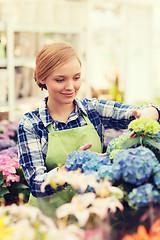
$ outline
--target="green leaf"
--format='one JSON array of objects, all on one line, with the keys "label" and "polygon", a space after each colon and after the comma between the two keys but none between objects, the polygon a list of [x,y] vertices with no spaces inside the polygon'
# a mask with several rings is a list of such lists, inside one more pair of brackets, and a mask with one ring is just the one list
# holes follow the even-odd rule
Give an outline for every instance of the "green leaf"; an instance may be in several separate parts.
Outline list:
[{"label": "green leaf", "polygon": [[121,143],[120,142],[120,146],[119,144],[120,148],[125,149],[131,148],[133,146],[138,144],[140,140],[140,137],[139,136],[137,137],[127,138],[129,139],[125,140]]},{"label": "green leaf", "polygon": [[22,189],[26,189],[30,188],[26,185],[22,183],[17,182],[11,183],[10,189],[11,188]]},{"label": "green leaf", "polygon": [[0,197],[5,197],[3,196],[9,193],[9,190],[8,189],[3,187],[4,188],[0,188]]},{"label": "green leaf", "polygon": [[4,181],[3,174],[1,170],[0,172],[0,185],[2,185]]},{"label": "green leaf", "polygon": [[0,185],[2,185],[4,181],[2,180],[0,180]]},{"label": "green leaf", "polygon": [[0,180],[3,180],[3,174],[1,170],[0,173]]},{"label": "green leaf", "polygon": [[145,140],[146,141],[152,146],[158,149],[159,151],[160,149],[160,142],[156,142],[148,137],[147,136],[144,138]]}]

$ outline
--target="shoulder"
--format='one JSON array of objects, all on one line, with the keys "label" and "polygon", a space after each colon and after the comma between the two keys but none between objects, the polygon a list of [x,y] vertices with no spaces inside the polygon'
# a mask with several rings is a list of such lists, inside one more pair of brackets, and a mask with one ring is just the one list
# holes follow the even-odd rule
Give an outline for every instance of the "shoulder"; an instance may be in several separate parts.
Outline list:
[{"label": "shoulder", "polygon": [[21,128],[29,128],[31,129],[35,126],[33,125],[37,125],[41,122],[42,122],[40,118],[39,112],[39,108],[38,108],[33,111],[28,112],[24,114],[21,118],[19,122],[18,129]]},{"label": "shoulder", "polygon": [[93,107],[93,108],[102,103],[105,104],[106,102],[106,100],[101,100],[94,98],[90,99],[88,98],[83,98],[85,99],[81,99],[80,102],[84,107]]},{"label": "shoulder", "polygon": [[112,101],[101,99],[92,98],[94,99],[83,98],[85,99],[80,100],[81,104],[83,105],[87,112],[87,110],[94,110],[100,112],[101,112],[105,109],[113,108],[113,107],[115,103],[116,102]]}]

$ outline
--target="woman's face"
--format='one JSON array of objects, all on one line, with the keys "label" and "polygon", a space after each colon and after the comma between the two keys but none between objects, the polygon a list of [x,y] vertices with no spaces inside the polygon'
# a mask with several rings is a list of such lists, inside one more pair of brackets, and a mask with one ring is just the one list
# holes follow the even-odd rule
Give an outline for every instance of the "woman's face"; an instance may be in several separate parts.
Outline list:
[{"label": "woman's face", "polygon": [[78,62],[77,58],[74,58],[69,61],[69,62],[58,68],[53,72],[42,82],[46,84],[46,85],[49,95],[49,100],[53,102],[55,104],[68,104],[72,103],[78,92],[80,88],[81,84],[81,67],[79,61]]}]

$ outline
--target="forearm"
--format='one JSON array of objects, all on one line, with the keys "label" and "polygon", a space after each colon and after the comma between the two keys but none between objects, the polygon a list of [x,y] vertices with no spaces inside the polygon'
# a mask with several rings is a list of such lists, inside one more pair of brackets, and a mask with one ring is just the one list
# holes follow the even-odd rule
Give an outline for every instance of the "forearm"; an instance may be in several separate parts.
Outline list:
[{"label": "forearm", "polygon": [[152,118],[154,120],[159,121],[159,111],[158,107],[150,105],[151,106],[148,106],[146,107],[141,110],[133,110],[132,112],[135,118]]},{"label": "forearm", "polygon": [[[140,118],[149,117],[160,122],[159,116],[160,114],[160,109],[159,107],[152,104],[142,105],[139,106],[135,105],[129,105],[116,102],[113,105],[113,110],[110,106],[109,108],[108,106],[108,102],[106,106],[106,112],[105,110],[106,120],[104,116],[103,117],[104,126],[106,125],[107,128],[123,129],[127,128],[129,123],[136,118]],[[109,119],[109,124],[108,126],[107,121]],[[107,107],[108,108],[108,112],[107,109]]]},{"label": "forearm", "polygon": [[53,190],[51,186],[48,184],[46,187],[44,192],[41,191],[41,188],[42,184],[45,180],[50,178],[50,176],[54,177],[54,171],[57,169],[54,169],[48,172],[44,172],[43,168],[36,169],[38,170],[31,168],[26,168],[28,169],[23,169],[25,178],[28,183],[30,190],[30,191],[34,197],[40,198],[44,197],[49,196],[61,190],[61,187],[59,187],[55,190]]}]

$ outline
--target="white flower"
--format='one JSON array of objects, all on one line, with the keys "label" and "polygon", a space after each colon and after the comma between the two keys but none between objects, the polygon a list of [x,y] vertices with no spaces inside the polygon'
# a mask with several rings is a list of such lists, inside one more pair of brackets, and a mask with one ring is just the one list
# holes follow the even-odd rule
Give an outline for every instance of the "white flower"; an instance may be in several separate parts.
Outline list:
[{"label": "white flower", "polygon": [[89,205],[92,204],[95,199],[95,194],[90,192],[91,193],[87,193],[80,195],[75,195],[72,199],[70,203],[63,204],[63,205],[59,207],[56,211],[56,214],[57,218],[61,219],[62,218],[69,215],[74,215],[77,219],[80,227],[84,227],[87,222],[89,218],[90,214]]},{"label": "white flower", "polygon": [[95,214],[101,218],[99,219],[103,219],[107,217],[108,213],[109,210],[114,213],[114,211],[115,213],[118,207],[121,211],[123,210],[123,206],[120,202],[116,197],[112,196],[113,197],[101,198],[96,198],[93,202],[91,207],[90,208],[90,212],[94,213]]},{"label": "white flower", "polygon": [[63,240],[79,240],[84,238],[84,231],[77,226],[73,224],[71,224],[64,228],[52,229],[50,228],[47,235],[47,239],[50,240],[58,240],[56,239]]}]

